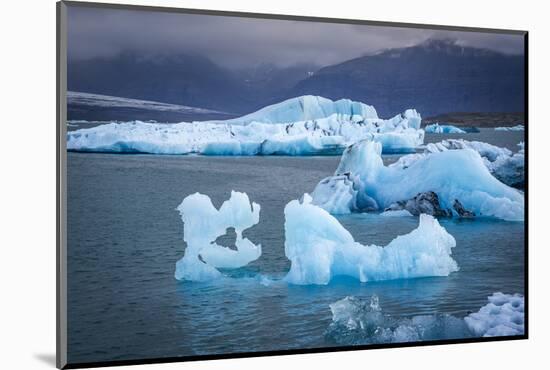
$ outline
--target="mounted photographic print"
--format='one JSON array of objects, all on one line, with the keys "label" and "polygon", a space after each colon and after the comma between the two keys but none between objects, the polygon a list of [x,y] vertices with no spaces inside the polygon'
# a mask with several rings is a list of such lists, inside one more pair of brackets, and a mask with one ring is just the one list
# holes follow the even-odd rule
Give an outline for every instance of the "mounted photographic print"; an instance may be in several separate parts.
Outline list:
[{"label": "mounted photographic print", "polygon": [[73,2],[60,2],[58,14],[58,368],[117,365],[502,340],[527,339],[527,31],[482,29],[289,16]]}]

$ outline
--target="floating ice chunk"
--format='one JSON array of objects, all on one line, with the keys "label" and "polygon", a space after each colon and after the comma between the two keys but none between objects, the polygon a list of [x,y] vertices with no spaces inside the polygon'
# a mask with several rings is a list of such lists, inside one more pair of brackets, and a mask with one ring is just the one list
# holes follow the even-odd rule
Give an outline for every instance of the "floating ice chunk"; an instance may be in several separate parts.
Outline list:
[{"label": "floating ice chunk", "polygon": [[378,297],[374,294],[369,301],[359,299],[353,296],[349,296],[342,299],[329,305],[332,315],[332,322],[343,324],[348,329],[352,330],[360,328],[364,329],[373,322],[379,321],[380,317],[379,317],[381,310]]},{"label": "floating ice chunk", "polygon": [[524,333],[524,296],[517,294],[511,295],[498,292],[488,298],[489,303],[481,308],[478,312],[471,314],[464,318],[466,323],[472,332],[477,336],[483,336],[487,337],[498,336],[521,335]]},{"label": "floating ice chunk", "polygon": [[518,145],[521,149],[516,153],[509,156],[503,155],[499,156],[496,160],[487,164],[488,168],[495,177],[504,183],[517,188],[523,188],[525,185],[525,166],[524,143],[520,142]]},{"label": "floating ice chunk", "polygon": [[312,194],[313,200],[312,204],[319,206],[332,214],[348,214],[354,211],[374,211],[379,208],[375,200],[367,195],[363,193],[358,192],[353,181],[348,174],[344,174],[326,178],[320,182]]},{"label": "floating ice chunk", "polygon": [[327,336],[339,344],[345,344],[349,345],[360,344],[387,343],[397,343],[428,340],[435,340],[465,338],[473,336],[462,319],[449,315],[440,314],[432,315],[422,315],[410,317],[394,317],[383,313],[376,295],[374,295],[368,300],[353,297],[347,297],[331,304],[330,309],[332,313],[332,322],[327,331]]},{"label": "floating ice chunk", "polygon": [[329,116],[335,114],[345,115],[351,117],[358,116],[362,118],[370,118],[377,119],[378,115],[374,107],[347,99],[343,99],[335,101],[319,96],[306,95],[289,99],[282,102],[265,107],[253,113],[237,118],[228,120],[227,123],[238,124],[247,124],[252,122],[273,123],[283,123],[313,120]]},{"label": "floating ice chunk", "polygon": [[[424,130],[414,130],[408,129],[403,131],[389,132],[378,134],[372,134],[371,140],[382,144],[383,152],[385,154],[389,154],[410,153],[414,152],[416,148],[424,142]],[[369,139],[369,136],[365,137]]]},{"label": "floating ice chunk", "polygon": [[488,298],[490,303],[483,307],[477,312],[469,315],[462,319],[454,316],[442,314],[401,317],[384,314],[380,306],[378,298],[375,294],[368,300],[350,296],[329,305],[332,315],[332,322],[327,330],[327,337],[340,344],[354,345],[359,344],[386,343],[466,338],[484,336],[512,336],[524,334],[524,297],[518,294],[511,295],[499,293],[495,293]]},{"label": "floating ice chunk", "polygon": [[519,188],[524,188],[524,156],[523,143],[518,144],[521,148],[518,152],[514,154],[509,149],[496,146],[487,143],[474,141],[467,141],[462,140],[444,140],[438,143],[431,143],[427,145],[423,153],[410,154],[400,157],[399,160],[391,164],[390,167],[395,167],[406,168],[416,161],[430,154],[449,150],[472,149],[479,153],[483,159],[486,166],[495,177],[507,185]]},{"label": "floating ice chunk", "polygon": [[343,137],[339,136],[334,136],[314,137],[306,135],[297,136],[287,137],[275,137],[267,139],[261,144],[261,155],[290,155],[294,156],[338,154],[346,147]]},{"label": "floating ice chunk", "polygon": [[205,143],[200,152],[201,154],[206,155],[233,156],[249,156],[256,155],[261,153],[261,143],[255,142],[241,141],[233,139],[229,139],[226,141],[214,141]]},{"label": "floating ice chunk", "polygon": [[491,162],[495,161],[499,157],[504,155],[507,156],[511,155],[512,153],[509,149],[500,147],[483,142],[475,141],[469,141],[461,139],[447,139],[449,140],[444,140],[438,143],[430,143],[426,145],[425,154],[441,152],[448,150],[472,149],[479,153],[482,157],[486,158]]},{"label": "floating ice chunk", "polygon": [[500,131],[524,131],[524,125],[520,124],[517,124],[519,125],[508,127],[496,127],[495,130]]},{"label": "floating ice chunk", "polygon": [[421,125],[421,115],[414,109],[407,109],[406,111],[393,117],[386,122],[389,123],[384,125],[384,129],[387,130],[391,129],[392,127],[411,128],[419,130]]},{"label": "floating ice chunk", "polygon": [[[175,278],[179,280],[204,281],[213,279],[222,275],[216,268],[236,268],[244,266],[260,257],[261,253],[261,246],[254,244],[249,240],[241,235],[244,230],[251,227],[259,222],[260,205],[250,202],[247,194],[232,191],[230,199],[224,202],[218,211],[215,207],[208,196],[198,193],[187,196],[177,208],[181,215],[184,226],[184,240],[187,244],[183,258],[176,263]],[[236,238],[235,244],[236,250],[221,246],[215,243],[216,238],[225,234],[227,229],[231,227],[235,228]]]},{"label": "floating ice chunk", "polygon": [[445,134],[463,134],[467,133],[467,132],[455,126],[451,125],[447,125],[443,124],[441,125],[438,123],[433,123],[435,124],[427,125],[424,129],[426,133]]},{"label": "floating ice chunk", "polygon": [[105,124],[90,128],[67,132],[67,150],[79,151],[130,153],[175,154],[198,153],[208,155],[329,155],[340,154],[349,145],[361,139],[366,139],[382,143],[385,153],[404,153],[413,152],[415,148],[423,143],[424,131],[419,129],[421,118],[415,110],[409,110],[388,120],[378,119],[375,109],[365,104],[347,100],[333,101],[319,97],[306,96],[289,100],[237,119],[224,121],[184,122],[174,124],[143,122],[139,121]]},{"label": "floating ice chunk", "polygon": [[380,215],[386,217],[409,217],[414,216],[408,210],[404,209],[402,210],[390,210],[382,212]]},{"label": "floating ice chunk", "polygon": [[[361,141],[345,149],[334,176],[345,174],[353,183],[353,188],[357,193],[356,198],[360,197],[373,199],[380,209],[385,209],[397,202],[410,200],[421,193],[432,192],[437,194],[441,208],[456,213],[454,205],[458,201],[462,208],[479,216],[492,216],[507,220],[521,221],[524,217],[524,199],[522,193],[502,183],[491,175],[480,155],[472,149],[448,150],[415,157],[405,165],[384,166],[381,155],[381,147],[379,143],[367,141]],[[341,214],[345,205],[339,206],[332,202],[323,201],[315,196],[313,203],[323,207],[327,204],[331,205],[331,209],[339,209]],[[330,178],[320,181],[313,193],[314,195],[327,193],[322,188],[331,183]],[[350,212],[361,210],[356,205],[351,204]]]},{"label": "floating ice chunk", "polygon": [[187,123],[167,124],[136,121],[137,122],[110,123],[90,128],[67,132],[67,146],[68,150],[81,151],[124,153],[180,154],[197,153],[208,155],[298,155],[340,154],[350,144],[361,138],[381,142],[386,153],[407,153],[423,143],[424,137],[423,131],[410,128],[392,128],[396,131],[379,132],[383,126],[366,125],[344,120],[343,118],[335,115],[316,121],[298,122],[290,124],[271,124],[255,123],[245,126],[237,126],[221,123]]},{"label": "floating ice chunk", "polygon": [[407,121],[407,127],[410,127],[416,129],[420,129],[421,125],[421,117],[419,113],[414,109],[407,109],[402,115]]},{"label": "floating ice chunk", "polygon": [[349,214],[355,207],[357,195],[357,191],[353,189],[353,183],[346,174],[327,178],[323,180],[322,186],[317,186],[312,195],[316,201],[315,204],[320,206],[331,214]]},{"label": "floating ice chunk", "polygon": [[302,202],[295,200],[285,206],[285,253],[292,263],[286,278],[288,282],[296,284],[328,284],[334,276],[346,275],[359,279],[361,282],[430,276],[446,276],[459,269],[451,255],[451,250],[455,245],[455,239],[430,215],[421,215],[419,227],[408,234],[400,236],[384,247],[374,245],[366,246],[356,242],[351,235],[336,219],[323,209],[312,204],[310,195],[305,194]]}]

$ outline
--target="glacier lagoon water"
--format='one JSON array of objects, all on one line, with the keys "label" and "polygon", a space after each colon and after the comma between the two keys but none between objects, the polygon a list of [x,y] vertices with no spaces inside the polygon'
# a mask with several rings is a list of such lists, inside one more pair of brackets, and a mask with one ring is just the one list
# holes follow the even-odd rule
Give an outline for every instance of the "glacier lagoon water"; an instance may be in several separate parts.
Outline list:
[{"label": "glacier lagoon water", "polygon": [[[294,286],[279,281],[289,269],[289,262],[284,255],[284,206],[291,200],[313,190],[319,179],[332,174],[340,157],[212,157],[68,153],[68,349],[70,362],[88,362],[336,346],[335,342],[325,335],[332,316],[328,305],[347,296],[368,297],[376,293],[386,314],[398,316],[445,313],[460,317],[483,306],[492,292],[524,293],[524,223],[485,219],[468,220],[440,219],[440,223],[458,240],[452,255],[461,269],[447,277],[427,278],[366,283],[362,284],[352,279],[337,279],[326,286]],[[261,204],[260,223],[243,232],[251,241],[262,244],[263,255],[245,268],[222,271],[229,277],[208,283],[180,282],[174,279],[175,262],[184,254],[183,226],[176,208],[185,196],[197,191],[208,194],[217,208],[228,198],[232,189],[246,192],[251,200]],[[418,219],[413,217],[387,218],[372,213],[337,217],[359,243],[385,245],[398,235],[407,233],[417,227]],[[496,132],[490,129],[477,134],[455,135],[427,134],[426,143],[450,137],[484,141],[517,151],[516,144],[524,139],[521,132]],[[391,163],[397,156],[387,156],[385,160]]]}]

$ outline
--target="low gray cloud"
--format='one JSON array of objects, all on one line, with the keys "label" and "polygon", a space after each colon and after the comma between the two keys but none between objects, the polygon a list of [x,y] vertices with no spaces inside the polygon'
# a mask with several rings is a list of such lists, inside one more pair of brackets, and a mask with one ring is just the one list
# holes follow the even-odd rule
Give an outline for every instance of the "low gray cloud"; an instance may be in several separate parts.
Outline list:
[{"label": "low gray cloud", "polygon": [[281,66],[286,66],[301,63],[312,63],[323,66],[336,63],[367,54],[371,54],[383,49],[415,45],[429,38],[453,38],[463,45],[486,48],[510,54],[519,54],[523,52],[523,37],[518,35],[405,28],[311,22],[301,22],[286,20],[254,19],[250,18],[141,11],[83,7],[68,7],[68,51],[70,60],[76,60],[114,56],[121,52],[130,51],[146,55],[165,54],[195,54],[207,56],[218,64],[231,68],[249,67],[262,63],[271,63]]}]

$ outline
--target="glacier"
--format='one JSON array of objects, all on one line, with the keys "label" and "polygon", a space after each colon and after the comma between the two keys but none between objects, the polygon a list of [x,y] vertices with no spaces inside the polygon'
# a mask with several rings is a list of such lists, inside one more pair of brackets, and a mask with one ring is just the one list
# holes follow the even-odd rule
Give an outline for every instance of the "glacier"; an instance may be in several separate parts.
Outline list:
[{"label": "glacier", "polygon": [[479,153],[490,172],[499,180],[507,185],[518,188],[524,188],[524,165],[525,161],[524,154],[524,143],[520,142],[518,145],[521,149],[515,154],[511,150],[486,143],[477,141],[468,141],[461,139],[450,139],[435,143],[430,143],[426,145],[423,153],[416,153],[403,156],[389,166],[405,168],[410,166],[413,162],[430,154],[450,150],[457,150],[469,148]]},{"label": "glacier", "polygon": [[488,297],[489,303],[481,308],[478,312],[473,313],[464,318],[465,322],[473,333],[477,336],[491,337],[496,336],[520,335],[524,333],[524,297],[519,294],[505,294],[498,292]]},{"label": "glacier", "polygon": [[351,234],[331,215],[323,209],[311,203],[311,196],[304,194],[302,202],[295,200],[289,202],[285,208],[285,254],[291,262],[291,267],[285,279],[289,283],[302,285],[313,284],[328,284],[334,276],[350,276],[363,282],[433,276],[446,276],[459,269],[451,255],[456,244],[455,239],[442,228],[436,219],[428,215],[421,215],[418,228],[408,234],[397,237],[385,247],[374,245],[363,245],[355,241]]},{"label": "glacier", "polygon": [[450,215],[460,215],[459,210],[479,216],[490,216],[512,221],[522,221],[524,217],[524,197],[521,192],[502,183],[491,174],[478,152],[468,147],[458,150],[448,150],[426,154],[412,154],[409,158],[390,166],[385,166],[381,157],[382,149],[379,143],[363,140],[346,148],[334,176],[321,180],[312,193],[314,203],[332,214],[341,214],[376,210],[397,209],[393,205],[398,202],[405,202],[425,193],[434,193],[442,209],[449,211]]},{"label": "glacier", "polygon": [[[187,244],[184,255],[176,264],[175,276],[176,280],[206,281],[222,277],[221,272],[216,268],[236,268],[244,266],[260,257],[262,251],[260,245],[256,245],[242,235],[243,231],[259,223],[260,205],[250,201],[246,193],[232,191],[229,199],[222,204],[219,210],[215,208],[208,196],[198,193],[187,196],[177,208],[184,224],[184,235],[183,239]],[[228,228],[234,228],[236,233],[235,250],[215,244],[216,238],[225,234]]]},{"label": "glacier", "polygon": [[387,120],[378,118],[375,108],[362,103],[344,99],[335,102],[321,97],[303,96],[269,106],[239,118],[222,121],[184,122],[174,124],[137,121],[105,124],[94,127],[67,132],[67,149],[73,151],[125,153],[178,154],[196,153],[206,155],[324,155],[341,154],[346,147],[360,139],[381,142],[385,153],[409,153],[424,142],[424,131],[420,128],[422,116],[412,108]]},{"label": "glacier", "polygon": [[429,340],[458,339],[486,336],[497,336],[522,335],[524,331],[524,305],[523,296],[516,294],[512,295],[499,293],[494,293],[489,299],[489,304],[482,307],[479,311],[462,318],[447,314],[419,315],[408,317],[401,317],[384,314],[380,305],[378,297],[374,295],[367,299],[350,296],[344,298],[329,305],[332,316],[332,321],[326,332],[326,337],[339,344],[353,345],[360,344],[415,342]]},{"label": "glacier", "polygon": [[424,129],[425,133],[446,134],[463,134],[467,133],[467,132],[457,127],[452,125],[435,123],[433,124],[427,125]]},{"label": "glacier", "polygon": [[215,113],[226,114],[228,113],[203,108],[171,104],[153,101],[127,98],[83,92],[67,91],[67,105],[77,105],[94,107],[113,108],[120,108],[144,110],[153,110],[165,112],[194,113]]}]

